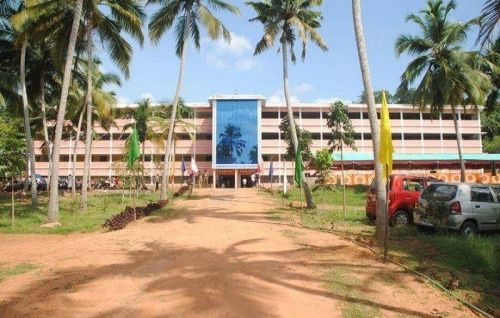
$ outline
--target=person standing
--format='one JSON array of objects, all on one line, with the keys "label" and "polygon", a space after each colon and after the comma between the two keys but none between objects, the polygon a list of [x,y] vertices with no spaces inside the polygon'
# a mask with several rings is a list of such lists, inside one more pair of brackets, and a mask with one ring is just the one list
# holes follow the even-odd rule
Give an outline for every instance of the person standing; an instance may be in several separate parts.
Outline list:
[{"label": "person standing", "polygon": [[255,173],[252,173],[251,178],[251,187],[255,188],[256,177]]}]

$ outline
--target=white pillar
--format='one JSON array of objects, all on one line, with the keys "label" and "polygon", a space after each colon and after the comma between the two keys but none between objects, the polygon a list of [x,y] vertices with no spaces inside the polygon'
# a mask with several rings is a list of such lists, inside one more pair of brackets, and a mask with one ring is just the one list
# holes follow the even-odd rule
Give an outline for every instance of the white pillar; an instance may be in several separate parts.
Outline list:
[{"label": "white pillar", "polygon": [[423,116],[422,112],[419,112],[420,118],[420,125],[421,143],[421,152],[423,155],[424,151],[425,144],[424,139],[424,134],[423,129],[424,131],[423,124]]},{"label": "white pillar", "polygon": [[440,112],[439,117],[440,133],[440,139],[441,153],[444,153],[444,143],[443,130],[443,126],[442,115]]},{"label": "white pillar", "polygon": [[238,171],[239,170],[235,169],[235,189],[239,188],[238,179]]},{"label": "white pillar", "polygon": [[406,153],[405,139],[404,134],[405,130],[405,126],[403,118],[403,111],[401,107],[400,112],[400,119],[401,135],[402,149],[402,153]]},{"label": "white pillar", "polygon": [[216,187],[216,170],[214,169],[212,173],[213,177],[213,179],[212,188],[215,189]]},{"label": "white pillar", "polygon": [[361,152],[364,152],[365,148],[364,135],[364,121],[363,114],[363,110],[361,107],[360,111],[361,127]]},{"label": "white pillar", "polygon": [[113,160],[112,162],[113,148],[113,136],[111,132],[110,131],[109,138],[109,178],[111,181],[112,175],[112,166]]}]

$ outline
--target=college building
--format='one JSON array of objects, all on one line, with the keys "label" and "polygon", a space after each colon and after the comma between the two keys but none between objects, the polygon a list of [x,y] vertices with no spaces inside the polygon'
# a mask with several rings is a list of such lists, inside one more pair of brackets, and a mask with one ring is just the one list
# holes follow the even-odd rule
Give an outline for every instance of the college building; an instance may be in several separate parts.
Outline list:
[{"label": "college building", "polygon": [[[250,180],[251,175],[256,172],[260,162],[262,183],[270,183],[269,170],[272,162],[274,184],[282,184],[286,176],[289,183],[293,182],[293,162],[285,160],[287,145],[279,129],[280,122],[287,114],[286,104],[267,103],[265,97],[256,95],[222,95],[210,97],[205,103],[187,103],[194,111],[194,118],[188,120],[193,126],[193,131],[186,131],[178,127],[175,132],[175,156],[171,168],[175,176],[174,182],[181,182],[183,177],[182,164],[188,169],[184,174],[188,176],[193,157],[199,170],[206,173],[211,187],[241,187],[244,179]],[[451,110],[447,110],[435,119],[429,112],[421,112],[411,105],[389,105],[393,141],[395,149],[395,170],[404,173],[432,174],[454,182],[459,168],[456,136]],[[92,145],[91,177],[96,178],[110,178],[118,174],[117,168],[123,161],[125,143],[131,131],[122,128],[133,121],[131,114],[137,104],[119,105],[121,117],[116,119],[116,125],[107,131],[95,124],[96,137]],[[372,140],[366,104],[348,104],[347,108],[355,130],[356,151],[345,149],[344,167],[347,171],[346,184],[368,184],[373,177],[373,163]],[[459,109],[458,121],[461,129],[463,149],[469,178],[475,178],[475,182],[498,182],[496,176],[486,173],[500,159],[500,155],[483,154],[482,149],[481,123],[477,111]],[[294,116],[298,125],[312,134],[313,141],[311,149],[313,153],[328,146],[331,133],[327,125],[327,117],[330,107],[328,103],[299,103],[293,105]],[[83,172],[85,143],[79,140],[75,146],[75,132],[62,142],[61,151],[60,176],[70,176],[73,170],[71,158],[76,148],[77,159],[75,170],[76,178],[81,177]],[[162,172],[165,148],[151,141],[145,141],[145,174],[151,182]],[[48,162],[41,152],[42,141],[35,141],[37,174],[48,174]],[[333,182],[339,183],[340,155],[334,152]],[[314,177],[314,167],[307,174]]]}]

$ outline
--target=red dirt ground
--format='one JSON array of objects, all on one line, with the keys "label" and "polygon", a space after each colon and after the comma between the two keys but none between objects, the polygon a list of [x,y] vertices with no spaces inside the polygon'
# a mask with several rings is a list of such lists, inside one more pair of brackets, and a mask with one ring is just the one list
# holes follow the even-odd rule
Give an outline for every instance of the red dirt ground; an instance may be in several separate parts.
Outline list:
[{"label": "red dirt ground", "polygon": [[0,317],[343,317],[373,317],[472,317],[473,313],[445,295],[394,266],[383,264],[368,251],[334,235],[307,230],[281,221],[273,221],[267,212],[276,204],[267,197],[259,194],[254,190],[195,190],[196,196],[193,200],[177,201],[175,210],[170,217],[148,217],[118,232],[65,235],[0,235],[1,266],[12,266],[27,262],[38,265],[36,270],[8,278],[0,283]]}]

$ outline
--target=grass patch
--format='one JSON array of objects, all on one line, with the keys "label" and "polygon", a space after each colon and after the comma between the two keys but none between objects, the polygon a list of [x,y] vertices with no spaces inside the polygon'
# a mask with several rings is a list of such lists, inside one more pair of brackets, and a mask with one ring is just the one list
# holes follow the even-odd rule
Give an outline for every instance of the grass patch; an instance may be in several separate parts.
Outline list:
[{"label": "grass patch", "polygon": [[[484,309],[491,312],[500,308],[500,297],[498,297],[500,282],[500,235],[496,233],[484,233],[473,239],[464,239],[454,232],[420,232],[413,226],[401,228],[390,227],[390,254],[402,263],[435,279],[446,287],[453,289],[455,293]],[[304,225],[314,228],[338,231],[359,239],[381,250],[380,245],[375,242],[373,236],[375,228],[366,218],[365,209],[366,188],[347,188],[347,200],[348,204],[345,216],[342,210],[342,190],[341,187],[325,191],[325,199],[326,205],[323,205],[323,191],[319,190],[312,193],[318,208],[313,210],[306,210],[301,214],[300,209],[289,207],[290,202],[299,200],[299,194],[298,189],[291,189],[283,201],[282,194],[274,191],[273,195],[280,208],[275,209],[275,213],[291,213],[295,221],[302,220]],[[358,309],[352,309],[351,317],[363,317]],[[398,284],[390,279],[382,278],[388,284]]]},{"label": "grass patch", "polygon": [[33,264],[29,263],[22,263],[13,267],[7,268],[0,268],[0,282],[10,277],[23,274],[33,270],[37,268],[37,266]]},{"label": "grass patch", "polygon": [[[65,234],[75,232],[92,232],[101,229],[101,226],[107,218],[122,211],[127,206],[132,206],[132,200],[129,195],[124,195],[119,192],[91,192],[88,201],[88,209],[84,212],[79,209],[79,197],[73,199],[69,193],[67,197],[61,197],[59,202],[60,210],[60,216],[59,221],[62,226],[53,228],[45,228],[39,227],[46,221],[47,213],[47,206],[48,200],[46,196],[39,196],[39,208],[35,210],[31,208],[29,197],[20,197],[16,199],[16,218],[13,226],[11,226],[10,215],[10,197],[7,195],[0,195],[0,233],[36,233]],[[158,193],[144,192],[139,194],[135,201],[137,206],[146,204],[152,201],[156,201],[160,198]]]},{"label": "grass patch", "polygon": [[[334,269],[329,271],[323,276],[328,290],[338,295],[353,298],[363,299],[363,294],[361,289],[363,282],[355,277],[347,274],[347,271],[339,268]],[[380,309],[376,306],[367,305],[354,302],[347,301],[343,303],[342,317],[349,318],[359,318],[378,317],[380,314]]]}]

